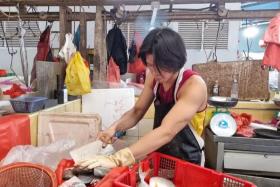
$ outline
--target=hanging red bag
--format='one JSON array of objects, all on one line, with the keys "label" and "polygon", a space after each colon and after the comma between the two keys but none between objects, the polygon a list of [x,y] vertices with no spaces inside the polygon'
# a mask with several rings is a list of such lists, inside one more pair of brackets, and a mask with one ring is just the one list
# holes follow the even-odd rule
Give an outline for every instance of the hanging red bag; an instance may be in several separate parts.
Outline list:
[{"label": "hanging red bag", "polygon": [[120,82],[120,71],[119,67],[115,62],[113,58],[111,57],[109,61],[109,63],[107,69],[107,81],[110,82]]},{"label": "hanging red bag", "polygon": [[35,56],[33,61],[33,65],[31,73],[31,79],[30,83],[32,83],[35,78],[36,80],[36,62],[39,61],[54,61],[54,60],[51,49],[50,44],[50,38],[51,30],[52,26],[50,25],[46,27],[46,28],[43,32],[40,37],[40,39],[37,45],[37,52]]},{"label": "hanging red bag", "polygon": [[144,63],[142,62],[141,58],[138,57],[143,40],[140,34],[141,33],[135,32],[134,35],[134,37],[131,43],[129,50],[129,57],[128,72],[131,73],[141,73],[145,71],[146,67]]}]

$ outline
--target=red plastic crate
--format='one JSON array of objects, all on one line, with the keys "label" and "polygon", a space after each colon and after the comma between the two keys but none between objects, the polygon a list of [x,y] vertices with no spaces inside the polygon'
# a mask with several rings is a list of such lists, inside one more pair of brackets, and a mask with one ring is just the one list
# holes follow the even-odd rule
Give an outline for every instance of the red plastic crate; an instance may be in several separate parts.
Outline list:
[{"label": "red plastic crate", "polygon": [[[178,187],[255,187],[255,185],[251,183],[244,180],[221,173],[215,171],[210,169],[204,168],[194,164],[166,155],[159,153],[153,153],[141,162],[141,165],[149,166],[152,171],[152,176],[157,176],[165,178],[170,180]],[[134,167],[133,169],[120,175],[114,182],[114,187],[136,187],[136,178],[138,167]]]}]

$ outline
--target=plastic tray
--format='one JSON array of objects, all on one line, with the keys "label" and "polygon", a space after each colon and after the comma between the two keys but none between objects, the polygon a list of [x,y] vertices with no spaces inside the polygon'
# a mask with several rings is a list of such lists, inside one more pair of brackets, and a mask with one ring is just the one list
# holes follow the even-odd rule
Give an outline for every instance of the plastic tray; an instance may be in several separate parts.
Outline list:
[{"label": "plastic tray", "polygon": [[13,108],[15,112],[20,113],[30,113],[38,111],[44,108],[45,104],[45,103],[47,99],[46,97],[41,97],[27,96],[23,96],[15,99],[11,99],[10,101]]},{"label": "plastic tray", "polygon": [[[157,176],[165,178],[170,180],[178,187],[225,187],[255,187],[255,185],[251,183],[244,180],[221,173],[205,168],[199,166],[191,163],[180,160],[170,156],[159,153],[153,153],[140,163],[140,165],[147,165],[152,169],[151,176],[147,177]],[[120,175],[114,182],[114,187],[136,187],[136,183],[137,167],[134,167],[133,169]]]}]

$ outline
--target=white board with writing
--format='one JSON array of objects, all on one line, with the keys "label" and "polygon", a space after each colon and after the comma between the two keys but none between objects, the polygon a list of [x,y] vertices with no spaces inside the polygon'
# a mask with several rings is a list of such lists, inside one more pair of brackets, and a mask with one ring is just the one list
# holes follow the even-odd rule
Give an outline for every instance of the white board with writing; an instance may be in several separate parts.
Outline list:
[{"label": "white board with writing", "polygon": [[92,92],[88,94],[82,96],[82,112],[85,113],[98,113],[102,118],[102,130],[106,129],[107,128],[112,125],[112,123],[120,118],[123,114],[134,106],[135,100],[134,93],[134,89],[132,88],[115,88],[113,89],[92,89]]}]

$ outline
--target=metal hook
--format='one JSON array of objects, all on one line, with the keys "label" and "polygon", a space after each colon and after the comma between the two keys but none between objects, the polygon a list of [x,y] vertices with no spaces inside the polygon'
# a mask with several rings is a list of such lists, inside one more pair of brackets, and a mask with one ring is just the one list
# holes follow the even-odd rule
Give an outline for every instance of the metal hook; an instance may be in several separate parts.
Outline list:
[{"label": "metal hook", "polygon": [[27,26],[26,30],[30,30],[33,36],[33,37],[37,37],[37,35],[33,30],[30,25],[30,21],[27,21],[25,22],[24,22],[23,26],[25,26],[26,22],[27,22]]}]

